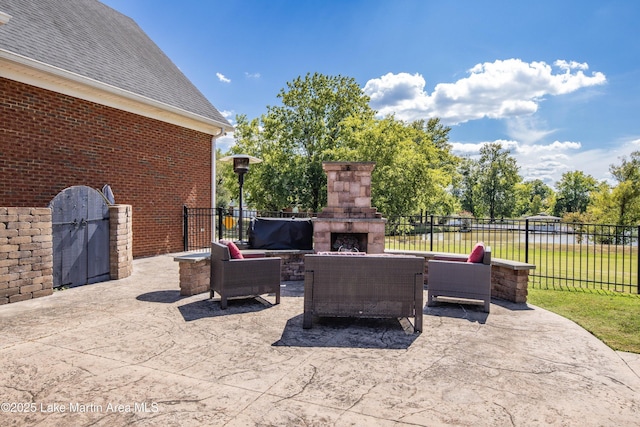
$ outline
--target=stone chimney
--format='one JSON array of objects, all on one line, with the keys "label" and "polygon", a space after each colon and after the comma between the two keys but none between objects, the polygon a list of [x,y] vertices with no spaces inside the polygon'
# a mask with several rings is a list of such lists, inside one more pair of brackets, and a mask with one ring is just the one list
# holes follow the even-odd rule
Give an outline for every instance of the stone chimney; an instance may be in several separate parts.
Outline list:
[{"label": "stone chimney", "polygon": [[384,253],[384,236],[386,220],[371,205],[371,173],[375,166],[375,162],[323,162],[323,169],[327,175],[327,205],[314,221],[314,248],[316,252],[345,250],[372,253]]}]

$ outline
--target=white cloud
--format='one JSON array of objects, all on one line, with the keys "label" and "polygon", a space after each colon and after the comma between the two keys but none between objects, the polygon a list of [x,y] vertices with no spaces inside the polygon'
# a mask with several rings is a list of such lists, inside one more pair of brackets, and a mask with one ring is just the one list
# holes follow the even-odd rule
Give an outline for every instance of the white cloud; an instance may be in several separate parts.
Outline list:
[{"label": "white cloud", "polygon": [[507,134],[512,138],[525,144],[532,144],[537,142],[555,132],[555,130],[544,129],[545,125],[538,120],[537,116],[533,115],[532,116],[516,117],[505,119]]},{"label": "white cloud", "polygon": [[453,83],[438,83],[431,94],[424,91],[426,83],[421,74],[397,73],[389,73],[379,78],[368,80],[363,90],[371,99],[371,105],[382,115],[394,114],[397,118],[409,121],[434,117],[439,117],[444,124],[451,125],[484,118],[500,119],[530,115],[536,112],[545,96],[567,94],[582,88],[607,83],[604,73],[596,72],[589,77],[583,72],[588,69],[588,64],[559,60],[554,63],[555,68],[543,62],[526,63],[519,59],[508,59],[478,64],[467,71],[469,75]]},{"label": "white cloud", "polygon": [[518,173],[526,180],[540,179],[552,187],[561,179],[563,173],[571,171],[580,170],[599,181],[605,180],[615,184],[609,172],[610,164],[620,164],[622,156],[628,156],[634,151],[639,149],[640,139],[636,138],[618,142],[614,148],[600,148],[583,150],[581,142],[571,141],[555,141],[549,144],[526,144],[511,140],[503,140],[487,141],[479,143],[471,143],[451,142],[453,154],[475,158],[479,157],[480,148],[487,143],[500,143],[504,149],[510,150],[510,155],[514,157],[520,169]]},{"label": "white cloud", "polygon": [[452,143],[452,151],[456,154],[477,158],[481,147],[488,143],[500,143],[503,149],[509,150],[511,156],[515,158],[520,169],[519,171],[524,180],[540,179],[552,187],[561,177],[562,173],[574,169],[576,152],[582,147],[581,143],[569,141],[555,141],[550,144],[524,144],[514,140],[497,140],[471,144],[459,143]]},{"label": "white cloud", "polygon": [[370,80],[365,84],[364,91],[370,98],[372,107],[379,110],[382,115],[386,115],[395,113],[398,118],[411,121],[411,117],[417,116],[422,111],[431,111],[433,108],[433,103],[429,96],[424,92],[425,80],[420,74],[399,73],[399,74],[388,73],[380,78]]},{"label": "white cloud", "polygon": [[246,78],[255,79],[259,79],[261,76],[261,74],[256,72],[257,73],[252,73],[246,72],[244,73]]},{"label": "white cloud", "polygon": [[612,179],[608,171],[610,164],[618,164],[622,155],[629,155],[632,151],[640,149],[640,139],[636,137],[619,142],[612,148],[585,149],[579,141],[563,141],[543,142],[557,130],[551,129],[535,114],[546,97],[568,94],[584,88],[606,84],[606,76],[599,71],[588,74],[589,64],[557,59],[552,65],[540,61],[527,63],[517,58],[478,64],[469,69],[466,76],[454,82],[437,84],[431,93],[427,92],[425,78],[417,73],[390,73],[367,82],[363,90],[371,99],[371,106],[383,116],[393,114],[399,119],[408,121],[438,117],[447,126],[486,118],[504,120],[508,139],[472,143],[450,142],[454,153],[474,158],[478,156],[480,148],[488,142],[498,142],[514,156],[524,180],[541,179],[552,186],[558,182],[565,171],[581,170],[599,180]]},{"label": "white cloud", "polygon": [[633,151],[638,149],[639,139],[619,141],[606,148],[582,149],[581,144],[576,142],[555,142],[546,146],[545,154],[540,151],[527,153],[526,150],[522,150],[515,156],[521,168],[521,175],[526,176],[524,172],[528,172],[529,176],[533,176],[545,168],[541,167],[546,165],[545,161],[552,162],[553,168],[548,170],[549,180],[546,184],[553,185],[561,179],[562,173],[570,171],[580,170],[600,181],[607,181],[611,184],[616,184],[609,171],[610,165],[619,165],[623,156],[628,157]]},{"label": "white cloud", "polygon": [[232,110],[222,110],[224,111],[220,111],[221,115],[231,122],[232,121],[234,116],[235,116],[235,112]]},{"label": "white cloud", "polygon": [[457,155],[464,156],[476,156],[479,154],[480,150],[487,142],[473,143],[469,143],[449,142],[452,148],[452,152]]},{"label": "white cloud", "polygon": [[[229,132],[224,135],[216,139],[216,148],[221,150],[223,154],[228,151],[231,146],[235,144],[234,132]],[[224,110],[220,112],[229,122],[232,126],[235,126],[235,111],[231,110]]]},{"label": "white cloud", "polygon": [[561,69],[568,71],[572,69],[576,69],[587,70],[588,68],[588,64],[586,63],[579,63],[575,61],[558,60],[554,62],[554,65]]},{"label": "white cloud", "polygon": [[568,157],[563,155],[558,155],[554,156],[545,156],[541,157],[532,165],[529,161],[521,165],[521,160],[517,157],[520,168],[520,174],[525,181],[540,179],[548,185],[552,187],[559,181],[563,173],[570,170],[566,164]]},{"label": "white cloud", "polygon": [[427,96],[423,91],[425,84],[424,78],[418,74],[401,73],[397,74],[389,73],[380,78],[369,80],[364,87],[364,92],[370,96],[372,102],[377,103],[387,103],[393,105],[406,100],[416,100]]},{"label": "white cloud", "polygon": [[222,153],[226,153],[229,149],[230,147],[234,145],[235,141],[234,134],[233,132],[230,132],[216,139],[216,148],[221,150]]},{"label": "white cloud", "polygon": [[517,153],[525,155],[531,155],[543,153],[563,152],[571,150],[579,150],[583,145],[579,142],[564,141],[566,142],[555,141],[555,142],[546,145],[534,144],[529,145],[527,144],[518,145],[516,149]]},{"label": "white cloud", "polygon": [[221,73],[217,72],[216,75],[221,82],[226,83],[230,83],[231,81],[232,80],[228,78]]}]

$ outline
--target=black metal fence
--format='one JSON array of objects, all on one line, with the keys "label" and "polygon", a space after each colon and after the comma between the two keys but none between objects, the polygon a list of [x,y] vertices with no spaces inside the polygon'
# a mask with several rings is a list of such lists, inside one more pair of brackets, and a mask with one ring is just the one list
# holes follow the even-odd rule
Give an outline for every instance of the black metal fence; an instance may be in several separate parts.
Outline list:
[{"label": "black metal fence", "polygon": [[523,219],[495,220],[453,217],[421,216],[411,216],[403,218],[388,219],[385,248],[392,249],[462,253],[469,253],[476,242],[482,241],[491,248],[494,257],[533,264],[537,267],[529,275],[529,285],[535,288],[550,289],[568,289],[583,288],[640,294],[640,259],[638,255],[638,238],[640,226],[625,226],[577,223],[573,224],[562,223],[556,220],[533,220]]},{"label": "black metal fence", "polygon": [[[533,264],[537,267],[529,275],[529,285],[535,288],[550,289],[591,289],[640,294],[640,258],[638,254],[638,237],[640,233],[640,226],[624,226],[576,223],[572,224],[562,223],[554,219],[544,220],[515,219],[495,220],[427,215],[410,215],[403,217],[387,219],[385,237],[385,249],[445,252],[465,254],[469,253],[476,242],[481,241],[490,246],[494,257]],[[238,233],[238,223],[239,213],[237,209],[188,208],[184,207],[184,250],[209,250],[212,229],[218,239],[240,240]],[[243,210],[243,240],[247,240],[250,219],[254,217],[314,217],[314,212],[278,212]]]}]

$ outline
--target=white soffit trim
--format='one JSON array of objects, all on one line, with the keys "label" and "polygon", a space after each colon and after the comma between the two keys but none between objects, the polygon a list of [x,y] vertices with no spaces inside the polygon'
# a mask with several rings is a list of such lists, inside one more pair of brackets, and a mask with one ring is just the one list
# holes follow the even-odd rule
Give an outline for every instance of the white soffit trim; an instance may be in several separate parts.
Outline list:
[{"label": "white soffit trim", "polygon": [[146,97],[44,63],[4,50],[0,48],[0,76],[5,78],[92,102],[183,127],[208,134],[213,135],[219,134],[221,130],[227,132],[232,132],[234,128],[229,125]]}]

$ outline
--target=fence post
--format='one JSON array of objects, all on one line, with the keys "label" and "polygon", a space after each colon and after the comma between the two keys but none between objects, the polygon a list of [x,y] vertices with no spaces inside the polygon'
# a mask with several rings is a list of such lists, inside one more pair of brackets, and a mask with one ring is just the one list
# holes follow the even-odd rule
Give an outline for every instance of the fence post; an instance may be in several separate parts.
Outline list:
[{"label": "fence post", "polygon": [[433,242],[434,238],[433,234],[434,228],[434,214],[430,215],[430,251],[433,251]]},{"label": "fence post", "polygon": [[188,209],[186,205],[183,205],[183,243],[184,251],[188,251],[189,239],[188,232],[189,228],[188,223]]},{"label": "fence post", "polygon": [[526,219],[525,222],[525,263],[529,263],[529,219]]},{"label": "fence post", "polygon": [[216,232],[216,228],[220,226],[219,221],[220,223],[218,212],[219,212],[219,208],[211,208],[209,212],[210,212],[211,228],[211,232],[210,236],[211,238],[211,242],[216,242],[220,239],[217,238]]},{"label": "fence post", "polygon": [[637,230],[637,247],[637,294],[639,294],[640,296],[640,225],[638,225]]},{"label": "fence post", "polygon": [[[219,207],[214,211],[214,215],[217,215],[218,221],[218,240],[222,239],[223,237],[223,216],[224,218],[223,212],[223,208]],[[215,236],[215,230],[212,230],[212,236]]]}]

